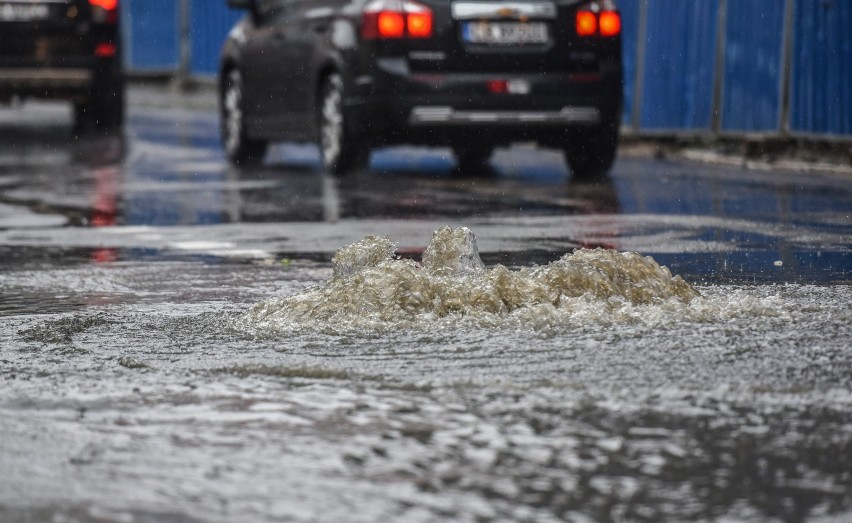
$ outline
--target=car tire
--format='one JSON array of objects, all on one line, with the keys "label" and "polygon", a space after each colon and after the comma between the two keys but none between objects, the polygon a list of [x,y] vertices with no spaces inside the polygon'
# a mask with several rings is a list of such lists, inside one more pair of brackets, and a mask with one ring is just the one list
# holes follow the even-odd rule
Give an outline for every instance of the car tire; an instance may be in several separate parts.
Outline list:
[{"label": "car tire", "polygon": [[124,123],[125,111],[124,87],[122,82],[99,96],[85,102],[74,104],[74,126],[75,134],[89,134],[98,131],[110,133],[121,129]]},{"label": "car tire", "polygon": [[265,156],[268,145],[267,141],[249,138],[246,132],[244,116],[243,91],[243,82],[241,72],[235,68],[226,72],[222,82],[220,100],[220,126],[222,142],[227,157],[234,165],[243,166],[260,164]]},{"label": "car tire", "polygon": [[91,102],[74,103],[74,121],[73,123],[75,135],[88,135],[93,133],[97,126],[96,112],[94,106]]},{"label": "car tire", "polygon": [[564,148],[565,161],[571,167],[572,175],[575,179],[591,179],[606,176],[613,164],[616,157],[618,142],[618,131],[617,127],[601,129],[577,139],[574,143]]},{"label": "car tire", "polygon": [[318,143],[323,167],[326,171],[336,175],[341,175],[366,168],[369,161],[370,150],[354,136],[347,124],[345,111],[343,110],[344,86],[342,77],[337,73],[330,73],[322,83],[317,111],[318,129]]},{"label": "car tire", "polygon": [[475,146],[453,147],[453,150],[458,168],[464,172],[478,172],[487,164],[493,154],[494,147],[489,145],[477,145]]},{"label": "car tire", "polygon": [[100,98],[97,109],[99,116],[99,128],[109,131],[119,130],[123,127],[125,116],[125,106],[124,87],[123,82],[116,85]]}]

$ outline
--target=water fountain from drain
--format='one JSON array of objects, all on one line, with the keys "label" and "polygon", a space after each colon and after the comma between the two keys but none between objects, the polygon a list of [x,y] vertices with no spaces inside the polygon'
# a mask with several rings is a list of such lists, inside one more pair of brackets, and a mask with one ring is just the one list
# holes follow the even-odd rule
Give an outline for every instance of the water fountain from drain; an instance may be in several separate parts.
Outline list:
[{"label": "water fountain from drain", "polygon": [[510,270],[501,264],[487,269],[479,257],[475,235],[467,227],[445,227],[435,231],[420,263],[395,256],[396,246],[389,237],[369,236],[339,250],[333,258],[333,271],[330,280],[296,294],[257,305],[249,313],[249,320],[258,325],[285,330],[302,327],[346,329],[346,327],[374,329],[406,327],[454,318],[488,325],[504,323],[535,325],[544,322],[549,325],[565,321],[591,307],[604,311],[670,302],[686,305],[699,294],[693,287],[650,258],[633,253],[602,249],[578,249],[547,265]]}]

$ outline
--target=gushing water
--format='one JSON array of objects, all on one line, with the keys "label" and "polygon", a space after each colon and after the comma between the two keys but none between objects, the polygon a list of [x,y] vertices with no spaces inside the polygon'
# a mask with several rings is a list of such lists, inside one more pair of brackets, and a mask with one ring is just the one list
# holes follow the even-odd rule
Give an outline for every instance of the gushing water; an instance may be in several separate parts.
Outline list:
[{"label": "gushing water", "polygon": [[[497,521],[769,519],[847,521],[850,515],[852,396],[850,285],[708,285],[697,291],[649,258],[612,251],[582,249],[546,265],[512,270],[482,265],[471,231],[445,228],[436,232],[420,263],[394,257],[395,245],[389,238],[369,237],[337,252],[332,271],[306,263],[284,270],[268,266],[157,262],[0,272],[0,288],[24,295],[30,309],[0,318],[0,463],[0,521],[138,519],[230,520],[232,515],[257,521]],[[245,309],[286,284],[289,296]],[[303,281],[330,278],[300,293]]]},{"label": "gushing water", "polygon": [[387,237],[369,236],[338,251],[333,260],[333,276],[323,285],[310,288],[298,294],[258,305],[249,312],[249,320],[258,326],[278,330],[305,328],[340,331],[397,329],[439,323],[452,323],[544,329],[587,322],[591,318],[599,322],[619,321],[619,317],[643,307],[685,307],[699,294],[694,288],[649,257],[603,249],[578,250],[544,266],[536,266],[513,271],[501,265],[486,269],[480,258],[474,234],[468,229],[444,227],[434,233],[421,263],[395,257],[395,244]]}]

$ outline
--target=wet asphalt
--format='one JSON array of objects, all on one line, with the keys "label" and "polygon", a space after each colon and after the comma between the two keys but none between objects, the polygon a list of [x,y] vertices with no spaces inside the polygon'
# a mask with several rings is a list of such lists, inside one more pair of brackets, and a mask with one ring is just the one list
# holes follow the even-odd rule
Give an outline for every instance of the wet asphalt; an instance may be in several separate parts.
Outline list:
[{"label": "wet asphalt", "polygon": [[[40,103],[0,110],[0,468],[0,521],[477,521],[847,521],[852,515],[852,176],[842,170],[760,169],[657,157],[646,148],[632,146],[603,180],[575,182],[559,154],[524,144],[498,151],[488,169],[459,172],[447,151],[403,147],[374,152],[369,171],[338,179],[321,172],[315,147],[295,144],[276,145],[263,167],[237,170],[223,160],[210,92],[186,95],[153,89],[135,89],[125,135],[73,138],[68,108]],[[329,325],[277,332],[253,330],[244,318],[253,305],[321,284],[330,277],[334,251],[369,234],[390,235],[402,256],[419,259],[434,229],[464,225],[475,232],[483,262],[516,268],[549,263],[577,248],[610,248],[647,254],[696,286],[702,297],[686,309],[659,304],[620,315],[599,312],[615,306],[596,303],[573,324],[532,329],[459,322],[424,323],[412,330],[351,333]]]},{"label": "wet asphalt", "polygon": [[[315,147],[291,144],[274,147],[265,166],[249,170],[232,168],[223,161],[212,92],[176,96],[172,91],[148,88],[132,91],[129,123],[124,136],[71,138],[68,109],[62,105],[24,106],[0,111],[0,247],[4,266],[26,265],[44,256],[63,262],[85,262],[98,256],[89,252],[93,246],[115,250],[104,257],[122,259],[231,254],[228,259],[307,256],[328,260],[337,248],[361,238],[360,232],[390,234],[404,250],[418,251],[438,225],[467,225],[476,231],[488,260],[510,264],[549,261],[575,248],[601,246],[650,254],[679,273],[704,281],[826,282],[849,279],[850,173],[758,169],[653,158],[653,150],[628,147],[609,177],[589,182],[574,181],[558,152],[522,145],[498,151],[491,165],[476,172],[459,172],[448,150],[401,148],[374,151],[370,171],[338,179],[320,172]],[[163,236],[159,239],[129,232],[102,234],[96,229],[106,226],[128,231],[155,226]],[[188,242],[201,227],[211,248]],[[352,224],[358,231],[348,235],[339,223]],[[374,222],[392,225],[385,231]]]}]

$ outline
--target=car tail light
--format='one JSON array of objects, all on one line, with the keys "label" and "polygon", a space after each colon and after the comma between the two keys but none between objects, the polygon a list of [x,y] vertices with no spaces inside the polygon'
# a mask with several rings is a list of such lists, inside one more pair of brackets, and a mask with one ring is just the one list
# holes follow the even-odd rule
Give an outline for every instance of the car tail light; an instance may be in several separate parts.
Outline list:
[{"label": "car tail light", "polygon": [[601,36],[602,37],[611,37],[618,36],[621,32],[621,18],[619,13],[613,0],[596,0],[586,4],[576,12],[575,19],[575,29],[578,36],[585,37]]},{"label": "car tail light", "polygon": [[88,0],[93,10],[93,17],[95,22],[102,23],[115,24],[118,22],[119,0]]},{"label": "car tail light", "polygon": [[433,14],[431,9],[426,6],[410,0],[374,0],[364,9],[361,36],[366,39],[430,38],[433,33]]},{"label": "car tail light", "polygon": [[103,58],[107,58],[115,56],[117,52],[117,47],[114,43],[108,42],[104,42],[96,45],[94,54],[98,57]]},{"label": "car tail light", "polygon": [[409,36],[413,38],[427,38],[432,36],[433,26],[433,15],[431,9],[423,5],[412,2],[408,2],[404,5],[406,8],[406,26]]},{"label": "car tail light", "polygon": [[405,31],[405,19],[402,13],[390,11],[383,11],[378,13],[377,22],[377,29],[378,37],[383,38],[403,38]]},{"label": "car tail light", "polygon": [[499,94],[504,94],[509,92],[508,81],[504,80],[491,80],[487,82],[487,86],[488,90],[492,93]]},{"label": "car tail light", "polygon": [[578,11],[576,15],[576,31],[579,36],[592,36],[597,33],[598,21],[596,14],[590,11]]},{"label": "car tail light", "polygon": [[616,11],[603,11],[599,16],[599,28],[601,36],[617,36],[621,31],[621,21],[620,14]]}]

